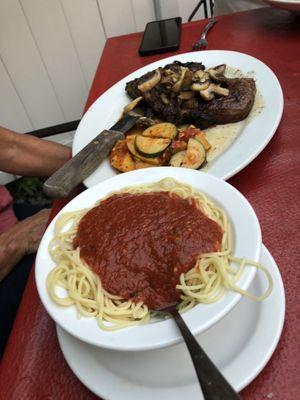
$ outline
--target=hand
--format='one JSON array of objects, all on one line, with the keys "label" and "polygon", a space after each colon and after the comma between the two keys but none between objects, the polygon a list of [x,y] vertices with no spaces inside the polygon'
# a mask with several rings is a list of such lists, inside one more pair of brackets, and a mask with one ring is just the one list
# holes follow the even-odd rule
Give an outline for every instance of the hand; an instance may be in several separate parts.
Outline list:
[{"label": "hand", "polygon": [[23,244],[22,246],[24,254],[31,254],[37,251],[40,241],[46,228],[47,224],[50,214],[50,209],[45,209],[40,211],[34,215],[22,221],[17,224],[17,239],[18,237],[22,240]]},{"label": "hand", "polygon": [[45,230],[50,213],[50,210],[46,209],[18,223],[6,232],[0,235],[0,281],[5,277],[20,260],[24,255],[36,252],[43,234]]}]

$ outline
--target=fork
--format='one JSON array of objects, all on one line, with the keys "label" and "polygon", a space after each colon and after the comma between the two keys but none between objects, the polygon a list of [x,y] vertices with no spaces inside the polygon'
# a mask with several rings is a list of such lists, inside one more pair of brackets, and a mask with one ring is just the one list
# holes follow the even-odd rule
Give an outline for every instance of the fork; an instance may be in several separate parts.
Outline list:
[{"label": "fork", "polygon": [[212,26],[218,22],[218,20],[217,19],[213,17],[207,24],[204,29],[200,38],[193,46],[192,49],[195,50],[200,50],[206,48],[208,43],[206,39],[206,36],[208,32],[212,27]]},{"label": "fork", "polygon": [[186,344],[193,362],[203,395],[205,400],[242,400],[238,393],[236,392],[203,350],[200,345],[191,332],[176,308],[177,304],[173,304],[163,308],[155,310],[167,313],[171,315],[176,323],[181,333]]}]

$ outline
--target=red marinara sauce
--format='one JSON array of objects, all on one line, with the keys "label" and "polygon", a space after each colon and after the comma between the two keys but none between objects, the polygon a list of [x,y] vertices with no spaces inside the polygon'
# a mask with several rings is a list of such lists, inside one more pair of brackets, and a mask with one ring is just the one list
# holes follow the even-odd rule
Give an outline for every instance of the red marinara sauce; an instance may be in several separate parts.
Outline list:
[{"label": "red marinara sauce", "polygon": [[181,273],[190,270],[195,264],[198,255],[208,252],[219,251],[223,233],[219,225],[210,219],[197,209],[194,200],[189,201],[178,196],[172,196],[167,192],[149,192],[151,193],[133,194],[124,193],[112,195],[93,208],[81,219],[76,236],[73,243],[74,248],[80,247],[80,253],[82,258],[100,278],[104,289],[110,293],[135,302],[143,301],[151,309],[158,309],[180,300],[180,293],[176,288]]}]

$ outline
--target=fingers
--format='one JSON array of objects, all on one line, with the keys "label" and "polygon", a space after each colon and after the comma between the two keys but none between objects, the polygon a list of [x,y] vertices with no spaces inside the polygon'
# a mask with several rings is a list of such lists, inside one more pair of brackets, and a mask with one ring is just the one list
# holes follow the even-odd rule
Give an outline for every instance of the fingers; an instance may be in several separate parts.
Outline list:
[{"label": "fingers", "polygon": [[0,235],[0,281],[3,279],[25,254],[30,254],[36,252],[47,225],[50,214],[50,209],[44,209],[33,216],[19,222],[7,231]]}]

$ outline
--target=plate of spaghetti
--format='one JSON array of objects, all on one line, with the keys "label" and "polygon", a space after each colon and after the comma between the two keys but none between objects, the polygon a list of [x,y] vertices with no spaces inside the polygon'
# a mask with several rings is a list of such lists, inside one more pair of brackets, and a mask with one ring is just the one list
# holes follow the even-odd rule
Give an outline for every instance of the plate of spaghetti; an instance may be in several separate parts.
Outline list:
[{"label": "plate of spaghetti", "polygon": [[[159,310],[176,302],[193,334],[203,332],[227,314],[244,295],[254,300],[262,300],[269,294],[272,287],[272,279],[268,272],[259,262],[262,241],[259,223],[254,211],[248,202],[237,190],[227,183],[208,174],[182,168],[161,167],[134,171],[111,178],[81,193],[63,208],[47,228],[38,250],[36,262],[36,279],[39,295],[50,316],[64,329],[74,336],[86,342],[100,347],[128,351],[146,350],[163,347],[179,342],[181,338],[172,320],[166,318]],[[262,270],[269,281],[269,289],[259,297],[247,292],[257,270]]]}]

